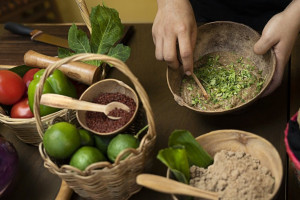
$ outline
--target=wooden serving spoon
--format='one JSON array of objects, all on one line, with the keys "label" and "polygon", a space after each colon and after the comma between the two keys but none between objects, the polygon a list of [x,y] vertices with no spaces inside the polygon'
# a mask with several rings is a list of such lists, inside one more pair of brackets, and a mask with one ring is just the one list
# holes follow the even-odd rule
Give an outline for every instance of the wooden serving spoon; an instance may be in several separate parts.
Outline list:
[{"label": "wooden serving spoon", "polygon": [[47,93],[48,94],[43,94],[41,98],[40,104],[57,108],[63,108],[77,110],[82,110],[98,112],[102,112],[109,118],[115,120],[120,119],[120,117],[109,116],[111,115],[108,114],[115,109],[120,109],[124,110],[129,113],[130,109],[127,105],[119,102],[112,102],[106,105],[105,105],[79,100],[69,97],[57,94],[53,94]]},{"label": "wooden serving spoon", "polygon": [[200,189],[183,183],[178,182],[174,180],[170,179],[160,176],[149,174],[141,174],[137,176],[136,180],[137,184],[157,191],[165,193],[174,194],[184,195],[198,197],[213,200],[218,200],[219,198],[217,193]]}]

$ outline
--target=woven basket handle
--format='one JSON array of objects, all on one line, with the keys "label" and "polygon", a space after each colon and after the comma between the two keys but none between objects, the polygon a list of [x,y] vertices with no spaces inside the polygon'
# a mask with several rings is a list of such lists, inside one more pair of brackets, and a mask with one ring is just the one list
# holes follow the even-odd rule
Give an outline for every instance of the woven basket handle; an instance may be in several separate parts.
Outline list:
[{"label": "woven basket handle", "polygon": [[130,70],[127,65],[123,62],[115,58],[109,56],[98,54],[86,53],[81,54],[77,54],[73,56],[62,59],[50,65],[45,71],[41,78],[38,86],[35,93],[33,110],[36,121],[37,130],[41,138],[43,138],[44,131],[44,127],[43,127],[39,110],[41,97],[43,89],[44,84],[47,78],[52,74],[54,70],[58,68],[62,65],[70,62],[81,61],[96,60],[100,60],[109,64],[110,64],[116,68],[129,78],[132,82],[138,94],[146,112],[147,119],[149,126],[148,132],[141,142],[141,147],[142,145],[148,137],[152,138],[156,136],[154,120],[148,96],[146,92],[138,80]]}]

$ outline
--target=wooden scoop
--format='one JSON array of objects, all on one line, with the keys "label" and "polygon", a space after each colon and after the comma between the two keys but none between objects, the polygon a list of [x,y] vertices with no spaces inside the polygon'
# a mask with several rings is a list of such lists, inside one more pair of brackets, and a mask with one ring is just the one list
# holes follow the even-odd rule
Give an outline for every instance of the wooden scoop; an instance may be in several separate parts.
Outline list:
[{"label": "wooden scoop", "polygon": [[40,104],[41,104],[57,108],[64,108],[76,110],[82,110],[98,112],[102,112],[109,118],[115,120],[120,119],[120,117],[118,117],[110,116],[109,113],[115,109],[120,109],[124,110],[128,112],[130,111],[130,108],[126,105],[122,103],[118,102],[112,102],[106,105],[103,105],[75,99],[70,97],[65,96],[56,94],[52,94],[48,93],[49,94],[43,94],[41,98]]},{"label": "wooden scoop", "polygon": [[165,193],[192,196],[202,198],[214,200],[218,200],[219,198],[217,193],[200,189],[183,183],[178,182],[174,180],[159,176],[150,174],[141,174],[137,176],[136,180],[137,184],[141,185],[148,188],[161,192]]}]

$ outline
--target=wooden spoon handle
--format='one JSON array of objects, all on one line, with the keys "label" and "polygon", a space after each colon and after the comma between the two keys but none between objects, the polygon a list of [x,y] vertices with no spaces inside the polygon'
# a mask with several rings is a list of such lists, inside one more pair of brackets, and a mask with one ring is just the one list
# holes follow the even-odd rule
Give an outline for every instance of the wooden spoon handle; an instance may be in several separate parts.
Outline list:
[{"label": "wooden spoon handle", "polygon": [[218,195],[217,193],[204,190],[181,183],[174,180],[168,179],[164,177],[159,176],[150,174],[141,174],[139,175],[138,175],[136,180],[138,184],[157,191],[165,193],[173,194],[177,194],[191,196],[203,198],[207,199],[218,200]]},{"label": "wooden spoon handle", "polygon": [[208,97],[209,97],[205,89],[199,80],[193,72],[192,75],[192,76],[194,80],[198,86],[198,88],[199,86],[201,90],[203,94],[203,96],[206,98],[204,99],[208,99]]},{"label": "wooden spoon handle", "polygon": [[57,108],[63,108],[77,110],[82,110],[93,111],[104,112],[105,110],[105,105],[98,104],[84,101],[82,101],[69,97],[62,95],[56,94],[52,94],[48,93],[42,95],[40,103],[41,104]]},{"label": "wooden spoon handle", "polygon": [[73,191],[71,188],[70,189],[66,182],[62,180],[62,182],[58,193],[55,199],[56,200],[69,200],[71,198]]},{"label": "wooden spoon handle", "polygon": [[[101,76],[101,68],[96,66],[87,64],[80,62],[70,62],[72,63],[65,64],[59,67],[60,70],[71,79],[90,85],[99,80],[100,80]],[[41,54],[32,50],[30,50],[25,53],[24,57],[24,61],[26,65],[34,67],[45,68],[57,61],[61,59],[60,58],[48,56],[43,54]]]}]

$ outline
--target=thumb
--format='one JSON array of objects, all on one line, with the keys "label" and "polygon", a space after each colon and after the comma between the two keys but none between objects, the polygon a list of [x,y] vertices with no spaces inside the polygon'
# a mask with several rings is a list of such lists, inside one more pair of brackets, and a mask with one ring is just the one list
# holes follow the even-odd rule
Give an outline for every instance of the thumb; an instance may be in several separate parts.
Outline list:
[{"label": "thumb", "polygon": [[262,55],[264,54],[276,44],[276,41],[274,40],[270,37],[265,34],[262,34],[261,38],[255,43],[254,48],[254,50],[253,48],[255,54]]}]

